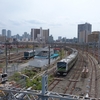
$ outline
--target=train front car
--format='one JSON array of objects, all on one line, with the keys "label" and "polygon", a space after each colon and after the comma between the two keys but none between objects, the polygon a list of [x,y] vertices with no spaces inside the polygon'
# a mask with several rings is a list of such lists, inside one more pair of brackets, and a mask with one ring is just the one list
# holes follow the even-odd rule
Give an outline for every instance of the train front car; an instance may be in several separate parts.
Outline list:
[{"label": "train front car", "polygon": [[57,68],[56,66],[57,74],[58,75],[67,75],[67,74],[76,62],[78,57],[78,51],[74,49],[73,48],[73,52],[68,56],[64,59],[61,60],[57,62]]},{"label": "train front car", "polygon": [[25,59],[29,59],[29,52],[27,51],[25,52],[24,53],[24,57]]},{"label": "train front car", "polygon": [[35,49],[33,53],[33,50],[29,51],[24,52],[24,58],[26,59],[30,59],[28,58],[34,57],[35,53]]},{"label": "train front car", "polygon": [[66,59],[62,59],[61,61],[57,62],[57,75],[67,75],[67,66]]}]

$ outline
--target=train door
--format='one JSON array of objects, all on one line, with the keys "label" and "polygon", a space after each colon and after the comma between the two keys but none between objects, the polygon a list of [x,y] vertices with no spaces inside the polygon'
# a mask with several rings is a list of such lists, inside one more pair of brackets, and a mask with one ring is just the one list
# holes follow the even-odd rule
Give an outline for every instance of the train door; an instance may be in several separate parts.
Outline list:
[{"label": "train door", "polygon": [[68,66],[66,62],[66,73],[68,70]]},{"label": "train door", "polygon": [[65,64],[66,68],[64,72],[63,71],[63,76],[66,76],[67,75],[68,67],[66,62]]}]

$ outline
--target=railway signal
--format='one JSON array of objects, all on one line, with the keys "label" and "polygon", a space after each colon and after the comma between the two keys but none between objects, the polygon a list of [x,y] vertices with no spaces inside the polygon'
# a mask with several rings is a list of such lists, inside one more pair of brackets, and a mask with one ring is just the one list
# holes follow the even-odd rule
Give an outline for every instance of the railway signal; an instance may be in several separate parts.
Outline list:
[{"label": "railway signal", "polygon": [[5,73],[1,75],[3,79],[4,78],[7,77],[7,73]]},{"label": "railway signal", "polygon": [[7,79],[7,73],[2,73],[4,74],[1,74],[2,79],[1,84],[5,84],[8,80]]}]

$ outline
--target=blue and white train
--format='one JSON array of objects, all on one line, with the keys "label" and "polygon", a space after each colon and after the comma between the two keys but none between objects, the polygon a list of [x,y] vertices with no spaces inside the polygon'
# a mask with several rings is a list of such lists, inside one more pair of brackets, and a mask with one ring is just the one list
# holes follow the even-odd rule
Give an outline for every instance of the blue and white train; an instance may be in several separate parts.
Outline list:
[{"label": "blue and white train", "polygon": [[27,59],[28,59],[35,56],[35,49],[34,51],[32,50],[28,51],[25,51],[24,54],[24,58]]}]

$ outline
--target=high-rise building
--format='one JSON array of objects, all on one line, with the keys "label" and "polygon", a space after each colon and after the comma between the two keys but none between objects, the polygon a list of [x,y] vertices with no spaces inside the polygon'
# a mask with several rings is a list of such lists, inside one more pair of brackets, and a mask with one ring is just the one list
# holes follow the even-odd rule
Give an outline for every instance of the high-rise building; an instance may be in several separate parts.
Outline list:
[{"label": "high-rise building", "polygon": [[33,41],[37,39],[38,35],[39,33],[40,35],[40,29],[31,29],[31,40],[33,40]]},{"label": "high-rise building", "polygon": [[40,29],[40,36],[43,37],[43,31],[41,26]]},{"label": "high-rise building", "polygon": [[43,37],[45,38],[45,42],[49,41],[48,40],[49,34],[49,29],[45,30],[47,29],[43,30]]},{"label": "high-rise building", "polygon": [[10,38],[11,38],[11,30],[8,30],[7,33],[7,37]]},{"label": "high-rise building", "polygon": [[26,32],[24,32],[23,36],[22,34],[22,39],[25,41],[29,41],[30,39],[30,35]]},{"label": "high-rise building", "polygon": [[34,41],[34,29],[31,29],[31,41]]},{"label": "high-rise building", "polygon": [[60,36],[58,36],[58,40],[61,41],[62,37]]},{"label": "high-rise building", "polygon": [[48,37],[48,41],[47,42],[49,43],[53,43],[54,41],[53,36],[52,35]]},{"label": "high-rise building", "polygon": [[6,36],[6,29],[2,29],[2,36]]},{"label": "high-rise building", "polygon": [[23,37],[26,38],[27,38],[27,34],[28,36],[27,32],[24,32],[24,33]]},{"label": "high-rise building", "polygon": [[49,34],[49,29],[45,30],[44,29],[43,31],[41,26],[40,29],[31,29],[31,39],[32,41],[37,40],[41,41],[39,40],[44,41],[46,42],[48,40]]},{"label": "high-rise building", "polygon": [[18,34],[17,33],[14,37],[14,38],[19,39],[20,39],[20,35]]},{"label": "high-rise building", "polygon": [[78,27],[78,42],[81,43],[87,43],[88,41],[88,35],[91,34],[92,26],[91,24],[87,23],[83,24],[79,24]]}]

